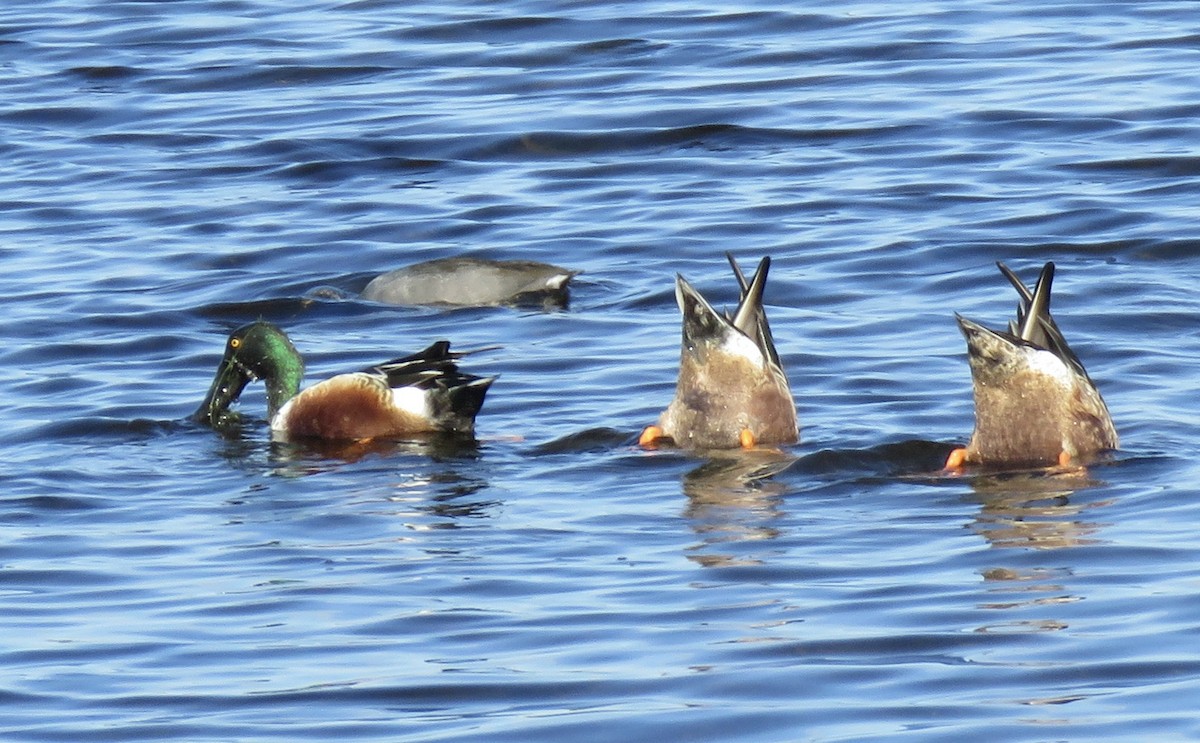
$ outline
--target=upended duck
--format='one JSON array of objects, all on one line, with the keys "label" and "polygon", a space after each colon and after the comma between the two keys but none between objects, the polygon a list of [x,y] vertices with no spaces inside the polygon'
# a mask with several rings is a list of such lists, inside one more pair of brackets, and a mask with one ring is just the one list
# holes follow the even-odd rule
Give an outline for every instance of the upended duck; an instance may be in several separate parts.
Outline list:
[{"label": "upended duck", "polygon": [[512,260],[493,260],[469,257],[455,257],[430,260],[388,272],[371,279],[361,295],[367,300],[399,305],[490,306],[494,305],[539,303],[563,306],[568,301],[568,284],[579,272],[544,263]]},{"label": "upended duck", "polygon": [[1044,265],[1033,292],[1003,263],[996,264],[1020,295],[1016,321],[1009,323],[1008,332],[991,330],[956,314],[956,319],[966,340],[975,400],[975,429],[967,446],[951,452],[945,468],[954,470],[970,464],[991,465],[999,464],[1066,465],[1118,447],[1118,436],[1106,404],[1076,354],[1071,350],[1050,313],[1051,288],[1056,267],[1050,261]]},{"label": "upended duck", "polygon": [[304,372],[304,361],[284,331],[269,322],[260,321],[237,328],[229,337],[212,386],[192,419],[211,425],[220,425],[230,418],[229,406],[237,400],[248,383],[261,378],[265,383],[271,431],[291,436],[339,440],[357,440],[438,432],[470,434],[486,394],[496,377],[479,377],[461,372],[454,362],[464,354],[451,352],[449,342],[442,340],[417,353],[354,372],[336,375],[298,391]]},{"label": "upended duck", "polygon": [[679,274],[676,279],[676,298],[682,314],[682,339],[679,372],[675,396],[656,424],[645,428],[638,441],[644,446],[668,439],[681,447],[699,449],[751,448],[757,444],[788,444],[798,442],[799,434],[795,405],[774,343],[763,305],[763,293],[770,265],[769,257],[763,258],[749,283],[732,255],[726,254],[741,288],[740,302],[732,316],[721,315]]}]

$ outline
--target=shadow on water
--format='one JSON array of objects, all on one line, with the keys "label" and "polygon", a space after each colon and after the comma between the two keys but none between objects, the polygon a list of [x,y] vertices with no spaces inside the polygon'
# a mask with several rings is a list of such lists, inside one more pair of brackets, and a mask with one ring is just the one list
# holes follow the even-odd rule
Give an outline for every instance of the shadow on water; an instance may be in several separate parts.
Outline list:
[{"label": "shadow on water", "polygon": [[247,301],[212,303],[199,308],[198,315],[202,318],[231,328],[256,319],[261,319],[276,323],[284,323],[309,311],[319,304],[328,304],[333,308],[340,309],[340,297],[317,294],[309,297],[289,297]]},{"label": "shadow on water", "polygon": [[27,431],[22,434],[26,439],[33,438],[40,440],[59,440],[75,438],[93,440],[106,438],[135,440],[170,435],[190,429],[195,425],[188,421],[141,418],[128,419],[105,416],[86,416],[51,421],[41,425],[35,429],[32,437]]},{"label": "shadow on water", "polygon": [[863,449],[826,449],[801,457],[789,470],[794,473],[810,475],[844,477],[859,481],[880,479],[888,480],[900,477],[936,477],[943,466],[949,453],[955,448],[955,444],[914,439],[883,444]]},{"label": "shadow on water", "polygon": [[613,428],[600,427],[579,431],[535,446],[530,452],[535,456],[605,452],[620,447],[635,445],[636,436]]},{"label": "shadow on water", "polygon": [[[696,479],[731,485],[761,481],[782,474],[831,475],[849,478],[873,477],[889,478],[936,474],[955,444],[915,440],[907,440],[863,449],[824,450],[801,456],[788,449],[762,447],[750,450],[724,450],[690,451],[669,446],[653,447],[665,455],[691,458],[704,463],[692,473]],[[590,428],[539,445],[532,450],[533,455],[596,452],[608,451],[618,447],[637,447],[637,434],[612,428]]]}]

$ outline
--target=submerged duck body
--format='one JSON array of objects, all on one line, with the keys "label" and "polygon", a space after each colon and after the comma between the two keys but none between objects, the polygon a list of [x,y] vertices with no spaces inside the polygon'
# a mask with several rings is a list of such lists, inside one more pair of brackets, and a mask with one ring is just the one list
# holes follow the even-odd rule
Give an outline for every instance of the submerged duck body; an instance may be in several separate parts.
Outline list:
[{"label": "submerged duck body", "polygon": [[269,323],[261,321],[240,327],[230,335],[210,391],[192,418],[210,425],[220,425],[230,417],[229,407],[252,380],[261,379],[266,383],[268,411],[272,431],[290,436],[340,440],[357,440],[434,432],[473,433],[475,418],[495,377],[482,378],[461,372],[454,361],[463,354],[451,353],[448,341],[439,341],[424,350],[359,371],[334,376],[300,391],[299,386],[304,373],[304,361],[283,330]]},{"label": "submerged duck body", "polygon": [[800,439],[794,401],[774,344],[762,302],[771,259],[762,259],[751,281],[747,281],[731,254],[727,256],[741,287],[741,299],[732,317],[719,314],[680,274],[676,280],[676,298],[682,314],[682,340],[678,380],[674,398],[655,426],[647,427],[639,440],[644,445],[668,438],[681,447],[703,449],[748,448],[758,444],[791,444]]},{"label": "submerged duck body", "polygon": [[946,464],[952,470],[967,464],[996,465],[1025,464],[1040,465],[1065,464],[1119,447],[1119,439],[1106,404],[1082,364],[1067,343],[1050,313],[1050,297],[1055,268],[1053,262],[1045,265],[1032,292],[1002,262],[997,265],[1020,295],[1017,317],[1006,332],[991,330],[960,316],[955,316],[966,340],[975,401],[975,428],[967,447],[953,451]]},{"label": "submerged duck body", "polygon": [[363,291],[363,298],[373,301],[401,305],[489,306],[507,304],[550,303],[565,304],[568,298],[568,284],[579,272],[548,264],[526,261],[503,261],[464,257],[455,257],[428,261],[392,271],[374,278]]}]

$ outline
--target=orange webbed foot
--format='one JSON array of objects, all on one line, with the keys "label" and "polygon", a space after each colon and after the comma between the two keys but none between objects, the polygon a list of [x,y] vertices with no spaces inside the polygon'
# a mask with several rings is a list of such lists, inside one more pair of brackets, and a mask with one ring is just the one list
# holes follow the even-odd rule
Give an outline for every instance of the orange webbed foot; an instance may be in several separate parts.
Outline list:
[{"label": "orange webbed foot", "polygon": [[739,435],[739,443],[743,449],[752,449],[756,444],[756,439],[752,431],[747,428],[743,428]]},{"label": "orange webbed foot", "polygon": [[1059,453],[1058,460],[1058,464],[1062,467],[1066,467],[1070,465],[1072,457],[1069,452],[1063,451]]},{"label": "orange webbed foot", "polygon": [[660,426],[652,425],[645,428],[638,440],[638,444],[642,446],[649,446],[654,444],[666,435]]},{"label": "orange webbed foot", "polygon": [[945,470],[957,471],[962,469],[967,460],[968,452],[966,448],[956,448],[949,455],[944,466]]}]

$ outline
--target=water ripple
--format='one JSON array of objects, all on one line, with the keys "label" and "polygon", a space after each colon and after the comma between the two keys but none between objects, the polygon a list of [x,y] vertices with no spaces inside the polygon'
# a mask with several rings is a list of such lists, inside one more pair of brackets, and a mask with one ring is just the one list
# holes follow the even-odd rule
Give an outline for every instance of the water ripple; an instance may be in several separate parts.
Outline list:
[{"label": "water ripple", "polygon": [[[619,740],[931,739],[1194,739],[1196,513],[1194,395],[1196,297],[1194,45],[1190,4],[898,6],[853,2],[833,10],[560,4],[526,0],[480,10],[353,0],[292,9],[259,2],[7,6],[0,14],[5,174],[0,219],[9,288],[0,331],[0,388],[6,393],[0,591],[5,598],[6,732],[15,740],[593,740],[599,728]],[[258,317],[286,326],[315,379],[450,339],[458,348],[500,347],[469,358],[471,372],[500,375],[479,420],[478,441],[361,442],[323,446],[271,442],[261,384],[247,389],[240,425],[218,434],[187,419],[208,386],[230,329]],[[970,381],[954,311],[1000,328],[1015,302],[995,260],[1029,276],[1056,260],[1055,317],[1109,401],[1125,448],[1080,476],[1017,471],[948,478],[938,468],[972,430]],[[673,277],[682,272],[720,309],[739,299],[723,253],[774,259],[765,301],[799,409],[803,441],[783,450],[705,456],[635,446],[674,392],[680,341]],[[462,254],[547,261],[582,270],[567,308],[401,308],[358,298],[372,276],[421,260]]]}]

